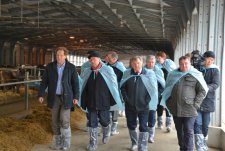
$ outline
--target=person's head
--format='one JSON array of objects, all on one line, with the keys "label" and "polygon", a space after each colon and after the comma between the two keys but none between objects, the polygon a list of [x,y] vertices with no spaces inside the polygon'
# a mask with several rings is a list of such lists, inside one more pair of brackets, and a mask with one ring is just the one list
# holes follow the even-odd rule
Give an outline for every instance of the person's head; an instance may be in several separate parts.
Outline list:
[{"label": "person's head", "polygon": [[190,52],[188,53],[186,53],[185,56],[187,56],[190,60],[192,56],[192,54]]},{"label": "person's head", "polygon": [[191,65],[190,60],[187,56],[181,56],[179,59],[179,68],[181,72],[186,72],[190,69]]},{"label": "person's head", "polygon": [[156,59],[154,55],[148,55],[146,59],[146,64],[147,68],[151,69],[154,68]]},{"label": "person's head", "polygon": [[165,52],[161,51],[157,53],[156,56],[158,63],[163,64],[165,61],[167,56],[166,56]]},{"label": "person's head", "polygon": [[98,52],[94,51],[95,52],[90,53],[88,57],[92,67],[95,68],[98,66],[101,61],[100,56]]},{"label": "person's head", "polygon": [[55,51],[57,63],[60,65],[64,64],[65,61],[69,52],[67,48],[65,47],[58,47]]},{"label": "person's head", "polygon": [[108,55],[109,54],[105,55],[104,60],[105,63],[108,63],[109,61]]},{"label": "person's head", "polygon": [[96,52],[92,50],[91,50],[87,52],[88,57],[86,58],[90,59],[89,56],[91,53]]},{"label": "person's head", "polygon": [[206,51],[203,55],[204,59],[204,63],[205,67],[208,67],[214,63],[215,55],[216,54],[212,51]]},{"label": "person's head", "polygon": [[108,59],[108,63],[111,64],[117,63],[116,62],[118,59],[118,54],[114,51],[110,51],[107,55]]},{"label": "person's head", "polygon": [[143,63],[143,59],[139,56],[135,56],[131,58],[130,61],[131,66],[135,73],[136,72],[140,72],[140,71],[142,68]]}]

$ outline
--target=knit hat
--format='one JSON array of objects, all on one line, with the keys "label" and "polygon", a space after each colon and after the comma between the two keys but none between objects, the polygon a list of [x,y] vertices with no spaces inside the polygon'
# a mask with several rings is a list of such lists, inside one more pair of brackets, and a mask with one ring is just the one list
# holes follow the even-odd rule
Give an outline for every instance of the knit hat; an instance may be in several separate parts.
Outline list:
[{"label": "knit hat", "polygon": [[93,51],[89,54],[88,59],[90,59],[92,57],[96,57],[100,58],[100,54],[96,51]]}]

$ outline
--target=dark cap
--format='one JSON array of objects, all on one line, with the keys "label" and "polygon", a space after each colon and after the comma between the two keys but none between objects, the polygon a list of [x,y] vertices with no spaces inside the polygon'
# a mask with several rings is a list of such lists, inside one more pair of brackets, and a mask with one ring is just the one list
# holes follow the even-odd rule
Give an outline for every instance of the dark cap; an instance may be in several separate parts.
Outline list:
[{"label": "dark cap", "polygon": [[206,51],[203,55],[204,58],[209,58],[207,57],[215,58],[215,53],[212,51]]},{"label": "dark cap", "polygon": [[90,53],[88,57],[89,60],[91,57],[96,57],[100,58],[100,54],[96,51],[94,51]]}]

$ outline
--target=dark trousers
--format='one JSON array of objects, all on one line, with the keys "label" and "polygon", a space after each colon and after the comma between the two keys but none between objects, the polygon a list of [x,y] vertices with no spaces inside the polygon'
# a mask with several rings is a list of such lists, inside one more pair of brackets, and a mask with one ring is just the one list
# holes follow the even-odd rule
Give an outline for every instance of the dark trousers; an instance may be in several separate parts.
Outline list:
[{"label": "dark trousers", "polygon": [[204,112],[198,111],[198,117],[196,118],[194,132],[196,134],[203,134],[205,138],[208,134],[208,128],[210,121],[210,112]]},{"label": "dark trousers", "polygon": [[152,110],[149,111],[148,123],[148,127],[154,127],[155,125],[156,120],[155,117],[156,111]]},{"label": "dark trousers", "polygon": [[100,123],[103,127],[107,127],[110,123],[110,111],[108,110],[99,110],[97,111],[89,111],[88,114],[88,126],[92,128],[97,128],[98,126],[98,120]]},{"label": "dark trousers", "polygon": [[175,123],[175,127],[177,131],[178,142],[180,147],[180,151],[193,151],[193,145],[194,129],[194,125],[196,117],[181,117],[173,116],[174,122]]},{"label": "dark trousers", "polygon": [[[162,97],[159,97],[158,99],[159,101],[157,107],[157,115],[158,117],[163,115],[164,107],[160,105]],[[166,113],[166,117],[171,117],[171,115],[168,110],[169,109],[165,109]]]},{"label": "dark trousers", "polygon": [[[158,104],[157,107],[157,116],[162,116],[163,115],[164,107]],[[166,113],[166,117],[171,117],[171,115],[168,110],[169,109],[165,109]]]},{"label": "dark trousers", "polygon": [[139,131],[142,132],[146,132],[148,131],[147,126],[148,120],[149,110],[139,112],[130,110],[129,109],[125,109],[125,111],[127,122],[127,126],[129,129],[130,130],[135,130],[137,126],[137,119],[138,117],[139,125]]},{"label": "dark trousers", "polygon": [[118,120],[118,111],[116,110],[114,111],[110,111],[111,115],[112,119],[111,117],[112,122],[117,122]]}]

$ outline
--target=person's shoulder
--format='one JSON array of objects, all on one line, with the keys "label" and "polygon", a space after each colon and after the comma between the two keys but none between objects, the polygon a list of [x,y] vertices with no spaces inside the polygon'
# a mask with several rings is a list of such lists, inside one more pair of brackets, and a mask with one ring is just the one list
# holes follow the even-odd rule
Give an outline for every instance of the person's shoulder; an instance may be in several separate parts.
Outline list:
[{"label": "person's shoulder", "polygon": [[120,65],[124,66],[123,62],[119,61],[117,61],[117,64]]},{"label": "person's shoulder", "polygon": [[113,69],[110,65],[106,65],[105,63],[102,63],[102,67],[100,69],[104,70],[105,71],[112,71],[113,73]]},{"label": "person's shoulder", "polygon": [[77,67],[75,65],[68,61],[66,61],[66,65],[72,68],[73,68]]},{"label": "person's shoulder", "polygon": [[147,74],[151,74],[155,73],[153,70],[153,69],[142,68],[143,71]]},{"label": "person's shoulder", "polygon": [[167,59],[164,61],[169,62],[174,62],[174,61],[170,59]]},{"label": "person's shoulder", "polygon": [[90,61],[87,61],[83,63],[82,66],[83,68],[83,66],[87,66],[91,65]]},{"label": "person's shoulder", "polygon": [[123,77],[127,77],[131,75],[131,68],[126,69],[123,73]]},{"label": "person's shoulder", "polygon": [[76,71],[76,66],[75,65],[68,61],[66,61],[65,66],[65,68],[67,68],[72,71]]},{"label": "person's shoulder", "polygon": [[151,69],[145,69],[147,68],[143,69],[144,70],[146,70],[145,75],[151,77],[155,78],[154,77],[156,78],[156,76],[155,72]]},{"label": "person's shoulder", "polygon": [[168,73],[169,74],[177,74],[175,73],[181,72],[179,68],[177,68]]},{"label": "person's shoulder", "polygon": [[130,73],[131,72],[131,68],[127,68],[124,73],[125,74],[126,73]]},{"label": "person's shoulder", "polygon": [[160,72],[163,73],[164,68],[159,68],[158,66],[154,66],[154,69],[152,69],[156,72]]},{"label": "person's shoulder", "polygon": [[211,71],[216,71],[214,72],[220,71],[220,70],[219,66],[218,66],[214,64],[213,63],[209,69],[213,70]]},{"label": "person's shoulder", "polygon": [[56,66],[56,62],[54,61],[49,63],[46,65],[47,70],[49,68],[53,68],[51,67]]}]

